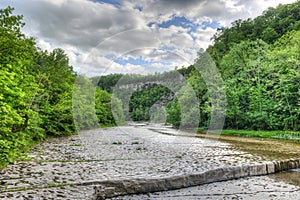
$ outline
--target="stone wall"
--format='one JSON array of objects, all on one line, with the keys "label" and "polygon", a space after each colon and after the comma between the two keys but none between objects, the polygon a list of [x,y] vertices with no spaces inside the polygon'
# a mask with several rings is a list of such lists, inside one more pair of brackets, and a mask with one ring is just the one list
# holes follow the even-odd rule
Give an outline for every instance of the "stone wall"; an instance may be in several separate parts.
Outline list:
[{"label": "stone wall", "polygon": [[281,161],[277,161],[260,164],[252,165],[247,165],[231,167],[227,167],[214,169],[199,173],[193,174],[189,174],[181,176],[175,176],[163,178],[144,179],[122,180],[101,181],[97,181],[82,183],[79,185],[95,185],[94,189],[95,189],[94,195],[92,198],[95,200],[100,200],[108,198],[130,194],[140,194],[145,193],[179,189],[182,188],[200,185],[215,182],[223,181],[245,177],[252,176],[266,175],[291,169],[300,168],[300,160],[285,160]]}]

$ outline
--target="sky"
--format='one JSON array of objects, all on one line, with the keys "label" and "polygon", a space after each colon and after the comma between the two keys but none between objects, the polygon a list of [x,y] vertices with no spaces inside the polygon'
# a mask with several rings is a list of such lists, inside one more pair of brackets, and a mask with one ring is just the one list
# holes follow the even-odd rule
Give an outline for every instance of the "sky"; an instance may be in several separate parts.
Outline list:
[{"label": "sky", "polygon": [[33,36],[41,49],[51,51],[56,48],[62,48],[68,56],[70,63],[78,73],[83,74],[89,77],[114,73],[147,74],[172,70],[176,67],[188,66],[194,63],[200,49],[205,49],[212,43],[211,38],[218,28],[228,26],[235,20],[240,19],[254,18],[260,14],[269,7],[276,7],[279,3],[283,4],[295,2],[295,0],[122,0],[4,0],[0,0],[0,8],[4,8],[9,5],[15,8],[14,14],[23,14],[26,25],[22,30],[26,35]]}]

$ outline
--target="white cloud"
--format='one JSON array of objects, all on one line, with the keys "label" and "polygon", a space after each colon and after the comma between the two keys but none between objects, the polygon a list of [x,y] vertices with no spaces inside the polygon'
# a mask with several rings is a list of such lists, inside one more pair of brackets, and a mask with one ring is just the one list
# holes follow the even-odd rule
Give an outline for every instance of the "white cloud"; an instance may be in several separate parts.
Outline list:
[{"label": "white cloud", "polygon": [[[15,8],[16,14],[22,14],[26,23],[24,30],[25,33],[36,38],[39,46],[43,49],[51,51],[55,48],[63,48],[68,55],[71,63],[75,69],[90,76],[105,73],[150,73],[154,70],[163,71],[171,69],[175,66],[189,65],[194,61],[200,48],[207,48],[211,43],[210,39],[215,32],[214,28],[200,26],[204,21],[212,23],[217,22],[222,25],[228,26],[236,19],[254,18],[270,6],[276,6],[280,3],[291,3],[293,0],[188,0],[132,0],[120,1],[121,6],[116,6],[104,3],[98,3],[87,0],[33,0],[19,1],[1,0],[0,4],[2,8],[10,5]],[[157,27],[159,23],[170,21],[175,16],[183,16],[199,27],[194,30],[172,25],[166,28]],[[125,59],[130,57],[134,59],[141,58],[145,60],[145,65],[135,65],[128,63],[122,65],[114,62],[112,58],[121,58]],[[146,26],[151,22],[156,22],[150,27]]]},{"label": "white cloud", "polygon": [[211,43],[211,39],[215,33],[217,31],[214,29],[209,27],[205,29],[202,29],[200,28],[195,32],[191,34],[196,38],[197,38],[196,41],[198,45],[199,46],[203,49],[206,49]]},{"label": "white cloud", "polygon": [[42,39],[36,39],[36,42],[37,44],[41,49],[49,51],[49,52],[53,50],[53,49],[50,43]]},{"label": "white cloud", "polygon": [[150,71],[148,69],[147,70],[145,66],[138,65],[126,64],[124,68],[122,69],[124,70],[123,73],[134,74],[140,74],[145,75],[150,74]]}]

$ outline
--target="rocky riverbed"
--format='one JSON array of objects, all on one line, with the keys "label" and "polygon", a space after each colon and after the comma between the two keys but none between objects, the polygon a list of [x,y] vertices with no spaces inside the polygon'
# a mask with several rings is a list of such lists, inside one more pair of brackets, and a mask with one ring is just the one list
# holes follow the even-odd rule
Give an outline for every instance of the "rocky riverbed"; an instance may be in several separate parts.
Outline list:
[{"label": "rocky riverbed", "polygon": [[[102,195],[95,193],[95,186],[99,191],[99,185],[106,181],[113,181],[117,183],[127,180],[167,179],[175,176],[180,177],[197,174],[211,170],[233,167],[257,165],[276,161],[276,156],[265,155],[262,147],[260,154],[256,146],[254,151],[250,148],[245,148],[236,142],[224,141],[220,138],[196,138],[195,134],[172,130],[173,129],[151,126],[126,126],[103,129],[91,130],[82,132],[78,135],[62,138],[55,138],[36,146],[29,154],[27,159],[8,166],[0,172],[1,182],[0,199],[92,199]],[[266,191],[260,194],[268,194],[268,188],[278,191],[277,196],[282,194],[280,188],[284,189],[294,195],[299,194],[299,187],[292,183],[285,183],[281,180],[271,181],[271,177],[255,177],[228,182],[234,186],[230,191],[225,187],[229,183],[223,182],[172,191],[168,191],[144,196],[133,196],[115,197],[119,199],[150,199],[155,198],[168,199],[188,199],[208,198],[210,194],[216,194],[221,198],[227,195],[231,199],[232,195],[247,190],[254,194],[258,191]],[[300,148],[297,146],[290,149],[285,156],[278,156],[279,161],[286,157],[297,160]],[[251,198],[250,194],[245,193],[240,197]],[[274,186],[273,182],[278,182],[281,188]],[[288,144],[282,145],[282,148],[289,148]],[[105,191],[114,190],[111,186]],[[253,141],[248,143],[253,145]],[[259,182],[261,185],[254,184]]]}]

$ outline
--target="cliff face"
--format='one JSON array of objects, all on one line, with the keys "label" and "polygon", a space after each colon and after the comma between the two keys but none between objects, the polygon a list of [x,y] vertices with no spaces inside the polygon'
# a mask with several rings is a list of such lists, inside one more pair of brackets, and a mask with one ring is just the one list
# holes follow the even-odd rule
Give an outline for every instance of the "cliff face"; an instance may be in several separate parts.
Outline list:
[{"label": "cliff face", "polygon": [[163,83],[163,81],[154,81],[150,82],[140,82],[136,83],[124,84],[117,85],[115,86],[119,89],[131,89],[135,90],[140,89],[150,89],[154,87],[155,86],[164,84]]}]

